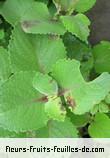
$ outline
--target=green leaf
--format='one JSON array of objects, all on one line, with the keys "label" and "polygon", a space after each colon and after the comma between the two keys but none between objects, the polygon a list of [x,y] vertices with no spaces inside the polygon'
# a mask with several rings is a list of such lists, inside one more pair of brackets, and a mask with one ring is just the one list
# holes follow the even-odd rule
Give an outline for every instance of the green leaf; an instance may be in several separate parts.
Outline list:
[{"label": "green leaf", "polygon": [[46,4],[48,4],[48,0],[36,0],[34,1],[42,2]]},{"label": "green leaf", "polygon": [[9,54],[8,54],[7,50],[6,50],[2,47],[0,47],[0,82],[2,82],[6,80],[7,78],[8,80],[8,76],[9,77],[11,73],[10,64]]},{"label": "green leaf", "polygon": [[47,102],[45,104],[45,112],[46,112],[48,117],[50,118],[48,119],[59,120],[64,120],[66,112],[62,105],[61,99],[57,97],[58,93],[58,87],[56,81],[51,78],[53,77],[51,77],[46,74],[45,75],[38,72],[35,76],[33,80],[33,84],[34,88],[40,92],[41,93],[45,95],[44,97],[47,97]]},{"label": "green leaf", "polygon": [[24,13],[28,10],[29,10],[29,9],[34,1],[35,0],[18,0],[20,1],[16,0],[6,0],[6,1],[3,5],[1,9],[1,13],[2,15],[6,20],[7,21],[13,26],[18,22],[19,22]]},{"label": "green leaf", "polygon": [[66,12],[69,14],[71,14],[75,8],[76,3],[77,5],[78,0],[53,0],[54,3],[57,9],[57,11],[58,13],[63,12],[67,13]]},{"label": "green leaf", "polygon": [[74,125],[72,123],[69,118],[66,117],[64,121],[65,122],[56,121],[52,121],[52,120],[48,122],[48,126],[47,126],[44,128],[39,129],[36,133],[36,136],[40,138],[77,138],[78,136],[78,131]]},{"label": "green leaf", "polygon": [[50,119],[61,121],[64,121],[66,113],[66,111],[62,104],[61,100],[62,99],[58,98],[54,97],[56,98],[52,97],[54,98],[49,98],[49,100],[45,105],[45,111],[47,114],[47,115],[49,118]]},{"label": "green leaf", "polygon": [[90,33],[88,26],[90,25],[90,21],[89,20],[85,15],[81,14],[78,14],[74,16],[61,16],[61,20],[67,30],[68,31],[70,32],[81,40],[87,42],[87,39],[89,35],[89,31]]},{"label": "green leaf", "polygon": [[21,131],[36,130],[46,125],[47,119],[45,112],[44,105],[45,104],[38,102],[36,102],[34,101],[38,99],[43,96],[37,92],[33,87],[32,85],[33,77],[35,76],[35,72],[19,72],[11,77],[8,81],[3,84],[0,88],[0,126],[10,131],[15,131],[19,132]]},{"label": "green leaf", "polygon": [[104,114],[100,113],[97,113],[94,119],[94,120],[89,127],[88,131],[89,131],[90,136],[94,138],[110,138],[110,120],[108,116]]},{"label": "green leaf", "polygon": [[96,72],[100,73],[105,72],[110,72],[110,42],[108,41],[101,41],[100,43],[95,46],[94,45],[93,52],[94,58],[95,64],[94,64]]},{"label": "green leaf", "polygon": [[86,12],[93,7],[96,2],[96,0],[79,0],[77,4],[76,5],[75,10],[80,13],[82,13]]},{"label": "green leaf", "polygon": [[66,118],[64,122],[57,121],[53,121],[49,123],[49,137],[52,138],[77,138],[78,136],[78,132],[75,126],[73,125],[69,119],[70,118]]},{"label": "green leaf", "polygon": [[14,29],[10,43],[9,48],[10,55],[12,67],[13,71],[16,72],[23,70],[38,70],[41,72],[49,72],[51,69],[52,65],[54,65],[58,59],[61,59],[66,57],[66,53],[65,48],[61,39],[57,36],[35,35],[27,34],[23,32],[19,26]]},{"label": "green leaf", "polygon": [[47,75],[48,74],[43,74],[38,72],[38,74],[37,72],[33,80],[33,85],[36,90],[43,94],[47,96],[52,96],[57,95],[58,91],[58,87],[56,81],[52,79],[53,78]]},{"label": "green leaf", "polygon": [[0,128],[0,138],[26,138],[26,133],[21,133],[11,132],[2,128]]},{"label": "green leaf", "polygon": [[74,60],[68,60],[64,59],[66,60],[59,60],[53,68],[52,75],[56,80],[61,88],[69,90],[65,93],[65,98],[67,102],[71,106],[72,110],[75,114],[84,114],[85,112],[89,112],[90,109],[96,104],[100,103],[101,100],[103,100],[110,90],[110,76],[108,73],[104,73],[96,79],[90,82],[85,82],[82,76],[79,67],[80,69],[80,64],[78,61]]},{"label": "green leaf", "polygon": [[41,34],[54,34],[63,35],[65,32],[66,31],[64,27],[60,21],[53,19],[53,18],[50,14],[47,7],[44,3],[36,2],[35,2],[30,9],[26,12],[25,13],[22,17],[21,24],[23,29],[26,33]]}]

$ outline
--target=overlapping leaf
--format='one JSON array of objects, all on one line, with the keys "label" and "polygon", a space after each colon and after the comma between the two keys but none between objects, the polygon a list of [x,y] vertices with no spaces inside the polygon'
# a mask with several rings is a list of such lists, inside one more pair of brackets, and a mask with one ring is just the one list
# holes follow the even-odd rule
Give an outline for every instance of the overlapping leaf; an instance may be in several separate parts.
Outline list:
[{"label": "overlapping leaf", "polygon": [[32,35],[24,33],[21,29],[21,28],[16,26],[16,27],[13,32],[9,47],[10,56],[11,60],[12,68],[14,72],[22,70],[38,70],[42,72],[48,72],[50,71],[53,64],[55,64],[58,59],[61,59],[66,57],[66,53],[65,48],[61,39],[58,37],[42,35]]},{"label": "overlapping leaf", "polygon": [[0,91],[0,126],[11,131],[17,131],[17,132],[21,131],[36,130],[46,125],[47,119],[45,112],[43,103],[39,102],[35,102],[35,98],[36,100],[40,97],[42,97],[42,95],[33,88],[32,83],[33,78],[35,74],[35,72],[19,72],[13,76],[6,82],[1,86]]},{"label": "overlapping leaf", "polygon": [[40,92],[41,93],[47,96],[56,96],[58,92],[58,87],[56,81],[51,78],[53,77],[51,77],[46,74],[45,75],[41,73],[38,72],[38,74],[37,72],[33,80],[33,84],[34,88]]},{"label": "overlapping leaf", "polygon": [[90,25],[90,21],[89,20],[85,15],[81,14],[78,14],[74,16],[61,16],[61,20],[67,30],[80,39],[80,40],[88,42],[87,41],[87,39],[89,35],[89,31],[90,33],[88,26]]},{"label": "overlapping leaf", "polygon": [[108,73],[104,73],[96,79],[90,82],[89,83],[85,82],[80,72],[79,66],[80,68],[80,64],[78,61],[74,60],[61,60],[57,62],[53,69],[53,76],[61,87],[68,90],[67,94],[65,94],[65,100],[66,98],[67,102],[69,97],[69,102],[71,107],[72,107],[74,113],[77,114],[84,114],[84,113],[89,111],[94,105],[99,103],[102,99],[103,100],[110,90],[110,76]]},{"label": "overlapping leaf", "polygon": [[66,111],[63,107],[62,103],[60,98],[58,98],[58,86],[55,80],[51,77],[46,74],[47,75],[42,74],[38,72],[35,76],[33,80],[33,84],[34,88],[40,92],[40,93],[44,95],[44,99],[46,96],[45,111],[46,113],[50,120],[51,119],[55,120],[59,120],[63,121],[65,117]]},{"label": "overlapping leaf", "polygon": [[21,22],[22,27],[24,31],[28,33],[41,34],[56,34],[60,35],[64,34],[66,30],[65,29],[62,23],[58,20],[53,19],[53,18],[50,14],[47,7],[44,3],[43,3],[38,2],[34,3],[30,9],[26,12],[25,11],[25,15],[23,15]]},{"label": "overlapping leaf", "polygon": [[[56,121],[51,121],[53,120],[49,121],[49,122],[47,127],[40,129],[37,131],[36,136],[42,138],[46,137],[49,138],[77,138],[78,136],[78,131],[74,125],[72,123],[69,118],[65,118],[64,122]],[[45,134],[44,132],[45,130]]]}]

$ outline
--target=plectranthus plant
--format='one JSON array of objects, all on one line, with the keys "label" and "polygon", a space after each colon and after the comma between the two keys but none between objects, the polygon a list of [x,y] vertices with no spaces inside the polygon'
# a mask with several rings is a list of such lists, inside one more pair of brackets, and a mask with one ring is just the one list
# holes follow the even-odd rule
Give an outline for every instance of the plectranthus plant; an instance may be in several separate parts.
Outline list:
[{"label": "plectranthus plant", "polygon": [[15,137],[20,138],[24,137],[47,138],[81,138],[85,137],[102,138],[110,138],[110,60],[110,41],[102,41],[94,46],[91,45],[88,39],[90,35],[90,28],[91,22],[85,13],[95,5],[96,0],[26,0],[7,0],[0,2],[0,137]]}]

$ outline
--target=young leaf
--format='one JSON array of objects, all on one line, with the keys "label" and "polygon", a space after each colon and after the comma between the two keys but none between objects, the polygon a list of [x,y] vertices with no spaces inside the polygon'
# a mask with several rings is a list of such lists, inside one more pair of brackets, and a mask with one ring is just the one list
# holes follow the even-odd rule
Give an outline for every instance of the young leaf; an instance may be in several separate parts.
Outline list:
[{"label": "young leaf", "polygon": [[34,89],[32,85],[33,77],[35,76],[35,72],[19,72],[11,77],[11,78],[0,87],[0,107],[1,105],[0,112],[0,126],[10,131],[16,131],[16,132],[32,130],[36,130],[46,125],[47,119],[46,112],[45,114],[44,104],[40,102],[34,102],[34,100],[39,98],[43,96],[42,95]]},{"label": "young leaf", "polygon": [[21,18],[25,12],[25,11],[29,10],[29,9],[34,1],[35,0],[18,0],[20,1],[16,0],[6,0],[6,1],[3,5],[1,9],[1,13],[2,15],[6,20],[7,21],[13,26],[18,22],[19,22]]},{"label": "young leaf", "polygon": [[51,69],[52,65],[54,65],[58,59],[62,59],[66,57],[66,53],[65,48],[62,41],[59,37],[54,36],[38,35],[33,35],[24,33],[19,26],[16,26],[16,27],[13,32],[9,47],[10,56],[11,60],[12,66],[13,71],[15,72],[23,70],[38,70],[41,72],[46,72],[48,73]]},{"label": "young leaf", "polygon": [[58,14],[59,13],[61,12],[64,13],[62,12],[66,13],[71,14],[75,8],[76,3],[77,5],[78,0],[53,0],[54,3],[57,9]]},{"label": "young leaf", "polygon": [[46,111],[48,118],[49,116],[49,119],[61,121],[64,121],[66,113],[66,111],[62,104],[61,100],[59,99],[61,98],[49,98],[49,100],[45,105],[45,113]]},{"label": "young leaf", "polygon": [[36,2],[35,2],[30,9],[26,12],[25,13],[22,17],[21,24],[24,31],[28,33],[41,34],[52,34],[63,35],[65,32],[66,31],[64,27],[60,21],[53,19],[53,18],[50,14],[47,7],[44,3]]},{"label": "young leaf", "polygon": [[101,41],[101,43],[100,43],[95,46],[94,45],[93,52],[95,64],[95,66],[94,64],[95,68],[96,72],[100,73],[105,72],[110,72],[110,42],[108,41]]},{"label": "young leaf", "polygon": [[102,113],[97,113],[94,120],[89,127],[88,131],[89,131],[90,136],[94,138],[110,138],[110,118],[106,115]]},{"label": "young leaf", "polygon": [[108,113],[109,112],[109,108],[107,104],[104,102],[100,102],[99,104],[95,105],[91,111],[91,112],[93,115],[97,113],[97,112],[104,113]]},{"label": "young leaf", "polygon": [[0,47],[0,82],[2,82],[6,80],[7,78],[8,80],[8,76],[9,77],[11,73],[10,62],[9,55],[7,51],[8,50],[6,50],[2,47]]},{"label": "young leaf", "polygon": [[80,64],[78,61],[74,60],[68,60],[64,59],[66,60],[59,60],[53,68],[52,74],[60,86],[61,88],[68,89],[68,91],[65,95],[65,100],[66,98],[67,102],[69,97],[69,102],[73,112],[76,114],[84,114],[85,112],[89,112],[90,109],[96,104],[100,103],[101,100],[103,100],[110,90],[110,76],[108,73],[104,73],[96,79],[88,83],[89,82],[85,82],[80,72],[79,66],[80,68]]},{"label": "young leaf", "polygon": [[46,95],[47,96],[57,96],[58,91],[58,87],[56,81],[51,78],[53,77],[51,77],[46,74],[45,75],[38,72],[38,74],[37,72],[33,80],[33,84],[34,88],[42,94]]},{"label": "young leaf", "polygon": [[78,14],[74,16],[61,16],[61,20],[67,30],[68,31],[70,32],[81,40],[87,42],[87,38],[88,38],[90,30],[89,30],[88,26],[90,25],[90,21],[89,20],[85,15],[82,14]]},{"label": "young leaf", "polygon": [[80,13],[82,13],[86,12],[93,7],[96,2],[96,0],[79,0],[76,5],[75,10]]}]

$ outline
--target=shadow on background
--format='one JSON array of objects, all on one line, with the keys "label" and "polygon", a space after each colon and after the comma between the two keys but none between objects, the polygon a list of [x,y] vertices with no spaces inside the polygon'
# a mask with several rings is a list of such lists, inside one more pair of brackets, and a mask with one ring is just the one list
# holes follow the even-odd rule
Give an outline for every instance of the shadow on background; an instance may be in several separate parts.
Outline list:
[{"label": "shadow on background", "polygon": [[110,0],[97,0],[96,5],[88,12],[90,13],[87,13],[88,16],[92,22],[91,27],[91,33],[89,41],[92,43],[90,44],[95,44],[102,40],[110,40]]}]

